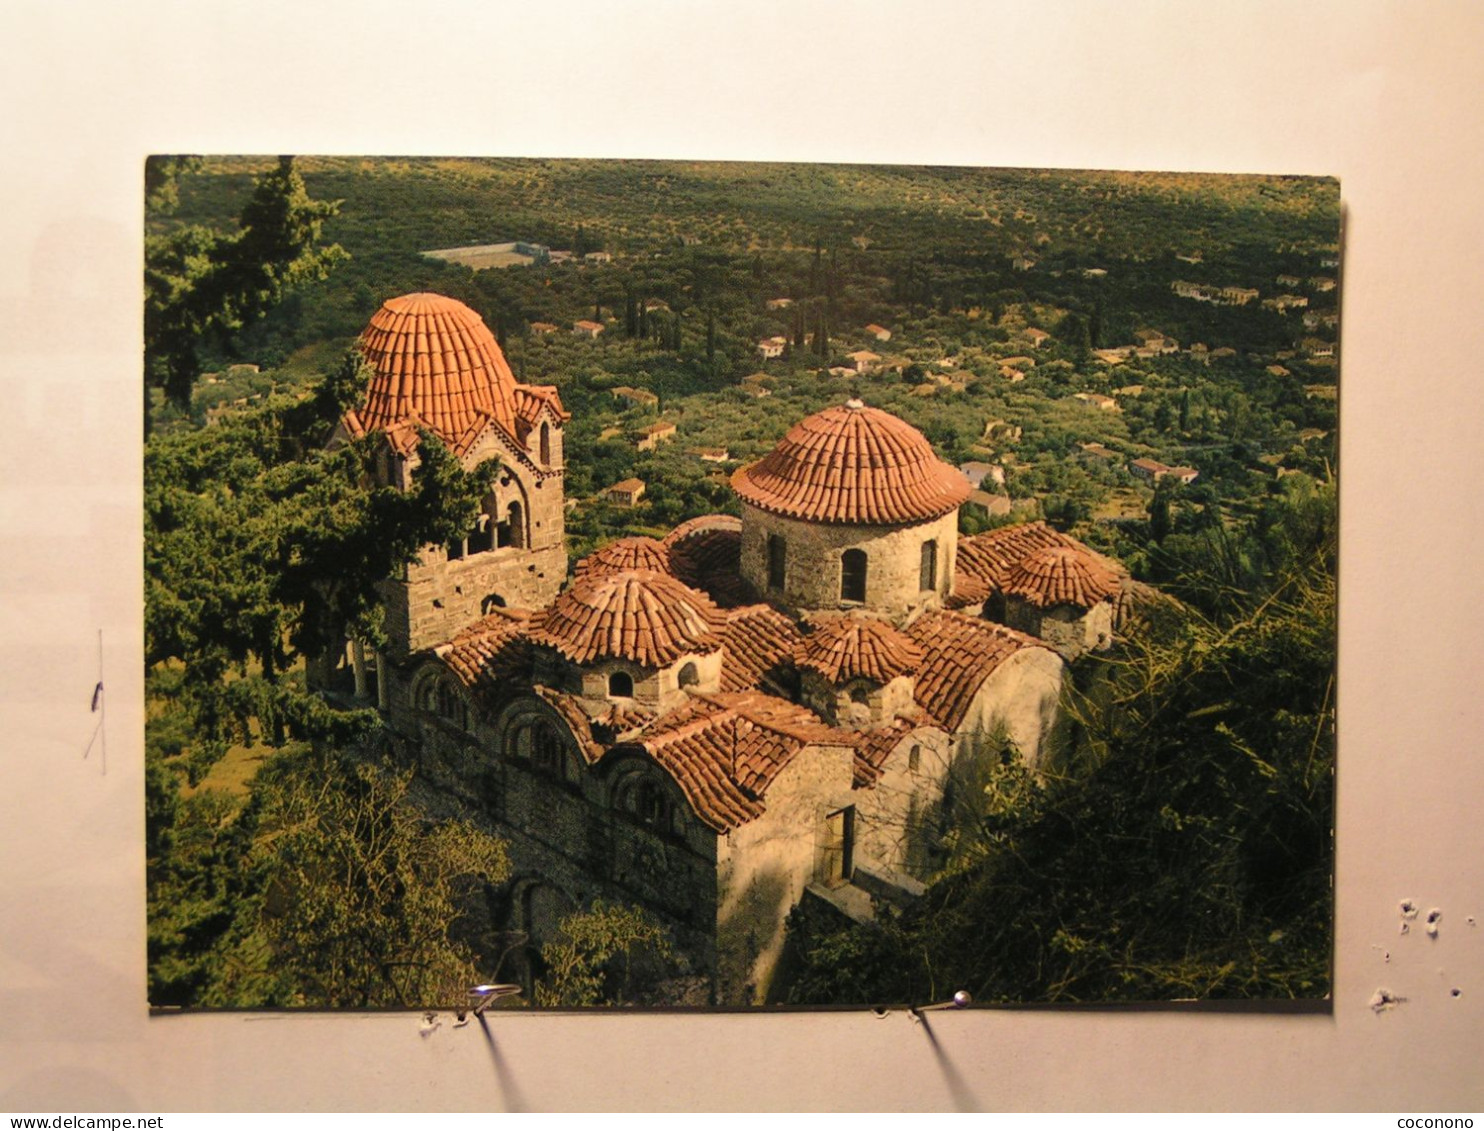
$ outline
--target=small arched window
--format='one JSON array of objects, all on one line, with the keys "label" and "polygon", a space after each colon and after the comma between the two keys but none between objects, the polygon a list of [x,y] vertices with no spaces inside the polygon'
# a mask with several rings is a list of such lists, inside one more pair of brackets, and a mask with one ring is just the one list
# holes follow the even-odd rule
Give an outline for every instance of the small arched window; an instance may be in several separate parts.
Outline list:
[{"label": "small arched window", "polygon": [[865,684],[861,683],[857,683],[849,688],[849,697],[851,702],[862,705],[869,705],[870,691],[869,687]]},{"label": "small arched window", "polygon": [[680,670],[678,678],[679,687],[684,688],[697,685],[700,681],[696,662],[687,662]]},{"label": "small arched window", "polygon": [[535,771],[560,780],[566,780],[566,761],[563,755],[563,742],[554,725],[546,718],[527,716],[516,723],[510,733],[507,745],[507,753],[521,760],[527,761]]},{"label": "small arched window", "polygon": [[630,776],[619,788],[615,796],[616,807],[650,830],[661,835],[672,835],[675,831],[675,808],[667,792],[661,783],[647,774]]},{"label": "small arched window", "polygon": [[840,595],[842,601],[861,602],[866,601],[867,581],[867,556],[865,551],[858,549],[851,549],[844,552],[841,559],[841,586]]},{"label": "small arched window", "polygon": [[937,549],[938,545],[936,540],[928,540],[923,543],[921,549],[920,574],[920,583],[919,587],[921,591],[934,591],[937,587]]},{"label": "small arched window", "polygon": [[634,691],[633,678],[628,672],[616,671],[610,674],[608,684],[608,693],[610,697],[619,697],[632,698]]},{"label": "small arched window", "polygon": [[782,590],[785,586],[786,571],[786,541],[781,535],[769,534],[767,541],[767,555],[768,585],[770,589]]},{"label": "small arched window", "polygon": [[550,428],[548,422],[542,422],[539,432],[539,454],[540,462],[544,465],[549,466],[551,462]]}]

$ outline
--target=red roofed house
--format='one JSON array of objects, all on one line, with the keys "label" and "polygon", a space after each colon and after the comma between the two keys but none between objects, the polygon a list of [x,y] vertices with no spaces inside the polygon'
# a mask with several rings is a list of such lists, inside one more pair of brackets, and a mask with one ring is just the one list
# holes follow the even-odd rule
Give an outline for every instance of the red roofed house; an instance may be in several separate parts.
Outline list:
[{"label": "red roofed house", "polygon": [[[516,384],[490,334],[467,307],[435,295],[391,300],[361,338],[375,373],[365,405],[346,416],[339,436],[382,434],[385,480],[406,488],[422,428],[432,429],[471,467],[491,453],[501,457],[480,522],[459,547],[433,547],[385,592],[392,645],[378,658],[376,695],[394,742],[450,807],[485,823],[505,841],[514,876],[493,898],[489,930],[519,932],[529,941],[499,974],[529,982],[563,916],[598,901],[639,907],[668,930],[687,969],[667,990],[675,1004],[747,1004],[775,1000],[787,917],[796,907],[856,920],[872,918],[876,900],[910,902],[943,864],[950,792],[972,791],[988,764],[1015,755],[1035,767],[1057,722],[1067,657],[1107,644],[1125,574],[1113,563],[1040,523],[959,540],[956,516],[973,488],[911,425],[855,399],[796,423],[765,457],[731,474],[743,515],[695,517],[662,538],[621,538],[583,559],[565,590],[561,430],[567,418],[553,389]],[[632,479],[605,492],[637,501],[644,484]],[[333,662],[314,671],[317,686],[334,683]],[[371,698],[363,672],[353,689]]]}]

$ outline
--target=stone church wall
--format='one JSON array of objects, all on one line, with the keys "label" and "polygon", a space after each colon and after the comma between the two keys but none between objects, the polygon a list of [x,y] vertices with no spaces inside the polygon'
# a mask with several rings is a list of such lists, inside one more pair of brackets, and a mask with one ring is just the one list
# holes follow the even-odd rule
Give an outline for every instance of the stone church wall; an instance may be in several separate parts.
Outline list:
[{"label": "stone church wall", "polygon": [[[759,592],[798,610],[821,611],[863,607],[884,613],[900,624],[922,609],[939,607],[952,587],[958,534],[956,511],[927,522],[906,526],[870,526],[804,522],[775,515],[743,502],[741,573]],[[841,600],[842,556],[849,549],[863,549],[868,560],[865,602],[848,602]],[[780,591],[768,586],[768,535],[782,536],[786,543],[784,588]],[[920,587],[922,545],[929,540],[937,540],[936,586],[925,594]]]},{"label": "stone church wall", "polygon": [[766,812],[719,839],[717,847],[717,1004],[730,1006],[766,1003],[784,946],[786,914],[801,900],[805,889],[819,877],[828,816],[854,804],[851,787],[854,751],[843,747],[808,746],[781,771],[768,790]]}]

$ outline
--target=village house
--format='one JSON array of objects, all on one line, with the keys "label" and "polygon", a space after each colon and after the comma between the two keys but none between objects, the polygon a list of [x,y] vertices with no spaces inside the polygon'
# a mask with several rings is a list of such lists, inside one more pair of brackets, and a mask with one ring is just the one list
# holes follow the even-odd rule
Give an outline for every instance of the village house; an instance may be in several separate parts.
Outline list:
[{"label": "village house", "polygon": [[847,355],[848,359],[852,362],[857,374],[867,374],[873,371],[881,360],[881,356],[869,350],[860,350]]},{"label": "village house", "polygon": [[644,494],[646,485],[643,481],[637,478],[628,478],[612,485],[602,492],[602,496],[608,501],[623,506],[631,507],[637,505]]},{"label": "village house", "polygon": [[[417,767],[422,782],[505,841],[512,877],[490,895],[491,927],[521,939],[499,974],[529,985],[563,916],[599,901],[639,908],[668,931],[683,967],[681,1004],[741,1005],[777,1000],[788,916],[800,907],[844,921],[873,918],[877,901],[910,903],[946,861],[953,792],[974,789],[989,764],[1016,759],[1035,772],[1056,734],[1068,664],[1111,643],[1132,585],[1121,566],[1040,522],[960,537],[957,516],[975,489],[906,421],[852,399],[795,423],[764,457],[729,476],[742,514],[693,517],[662,537],[620,538],[579,561],[569,582],[563,533],[566,414],[555,388],[517,383],[489,331],[468,307],[436,294],[390,299],[363,333],[360,346],[374,372],[363,403],[345,415],[332,442],[378,437],[377,481],[408,489],[424,429],[439,437],[468,470],[499,457],[479,519],[456,545],[432,546],[383,588],[388,644],[380,651],[353,639],[310,665],[311,685],[382,711],[390,744]],[[613,503],[636,504],[645,484],[630,478],[602,492]]]},{"label": "village house", "polygon": [[538,335],[545,335],[556,333],[559,329],[557,325],[551,323],[539,321],[529,323],[529,328],[532,333]]},{"label": "village house", "polygon": [[660,444],[674,437],[677,430],[675,424],[665,421],[657,421],[641,429],[636,447],[640,451],[654,450]]},{"label": "village house", "polygon": [[616,399],[631,406],[646,407],[656,407],[659,403],[659,397],[649,390],[625,386],[619,386],[610,390],[610,394]]},{"label": "village house", "polygon": [[604,324],[590,320],[580,320],[573,323],[572,331],[575,335],[595,339],[605,330]]},{"label": "village house", "polygon": [[892,336],[892,330],[874,323],[868,324],[865,328],[865,332],[873,336],[877,341],[884,342],[889,341]]},{"label": "village house", "polygon": [[1039,328],[1031,327],[1026,330],[1025,335],[1032,347],[1038,349],[1052,336],[1047,332]]},{"label": "village house", "polygon": [[789,308],[794,305],[794,299],[786,297],[777,297],[766,300],[766,309],[770,311],[775,311]]},{"label": "village house", "polygon": [[978,489],[982,487],[986,479],[993,483],[1001,486],[1005,485],[1005,472],[1003,466],[980,461],[969,461],[959,465],[959,470],[973,488]]},{"label": "village house", "polygon": [[744,377],[739,384],[741,389],[749,396],[755,398],[767,397],[772,395],[771,385],[775,379],[765,373],[757,372]]},{"label": "village house", "polygon": [[1102,394],[1086,392],[1072,393],[1072,399],[1103,411],[1116,411],[1118,407],[1117,401],[1112,397]]},{"label": "village house", "polygon": [[1129,471],[1136,477],[1152,483],[1168,477],[1187,484],[1195,481],[1199,474],[1196,469],[1188,467],[1172,467],[1161,462],[1150,458],[1140,458],[1128,462]]},{"label": "village house", "polygon": [[588,264],[604,264],[612,262],[613,256],[609,252],[600,250],[586,253],[583,257],[584,262]]},{"label": "village house", "polygon": [[764,359],[776,359],[783,355],[788,345],[787,338],[775,335],[757,342],[757,350]]}]

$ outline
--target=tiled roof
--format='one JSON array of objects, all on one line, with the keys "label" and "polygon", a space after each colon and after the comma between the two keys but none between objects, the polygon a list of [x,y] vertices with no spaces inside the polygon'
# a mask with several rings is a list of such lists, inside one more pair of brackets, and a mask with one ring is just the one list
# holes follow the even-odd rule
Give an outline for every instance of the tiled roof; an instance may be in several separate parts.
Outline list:
[{"label": "tiled roof", "polygon": [[742,526],[740,518],[726,514],[708,514],[689,519],[674,528],[663,540],[665,546],[671,546],[700,532],[714,530],[728,530],[740,534]]},{"label": "tiled roof", "polygon": [[988,599],[992,591],[988,582],[982,578],[959,569],[955,574],[953,587],[945,601],[946,607],[957,609],[981,604]]},{"label": "tiled roof", "polygon": [[677,782],[699,818],[719,832],[726,832],[760,815],[765,809],[763,798],[776,775],[809,744],[855,746],[854,736],[826,726],[808,709],[756,691],[735,694],[697,695],[691,703],[667,714],[637,740]]},{"label": "tiled roof", "polygon": [[733,488],[744,500],[768,512],[810,521],[862,524],[896,524],[923,521],[947,514],[968,498],[970,486],[957,470],[938,459],[928,441],[919,431],[895,416],[853,400],[810,417],[794,426],[773,450],[759,462],[739,469],[730,477]]},{"label": "tiled roof", "polygon": [[496,692],[510,681],[520,679],[529,674],[529,650],[524,634],[530,614],[524,610],[502,609],[465,626],[448,644],[433,650],[467,687],[490,693]]},{"label": "tiled roof", "polygon": [[923,647],[924,657],[915,682],[915,699],[946,731],[955,732],[960,727],[979,688],[1003,661],[1024,648],[1047,646],[1035,638],[998,624],[950,611],[940,611],[920,616],[908,629],[909,635]]},{"label": "tiled roof", "polygon": [[726,616],[703,594],[688,588],[669,575],[646,570],[590,574],[579,579],[534,619],[528,636],[535,643],[551,647],[576,664],[585,664],[601,659],[625,659],[649,668],[663,667],[690,653],[710,653],[721,646]]},{"label": "tiled roof", "polygon": [[704,591],[721,607],[728,608],[751,603],[756,600],[756,595],[740,575],[740,523],[730,516],[705,516],[729,520],[726,524],[695,527],[679,538],[682,526],[664,540],[669,549],[670,572],[686,585]]},{"label": "tiled roof", "polygon": [[874,784],[880,777],[886,758],[911,733],[923,727],[938,725],[925,713],[914,708],[908,716],[895,718],[888,726],[856,733],[856,755],[853,771],[853,787],[865,788]]},{"label": "tiled roof", "polygon": [[639,569],[670,573],[670,553],[662,543],[653,538],[645,536],[632,536],[611,542],[579,561],[575,568],[575,577],[580,578],[593,574],[613,573]]},{"label": "tiled roof", "polygon": [[742,691],[758,687],[768,675],[789,659],[803,637],[790,618],[765,603],[729,610],[724,634],[725,652],[721,682],[723,691]]},{"label": "tiled roof", "polygon": [[833,685],[858,678],[865,678],[882,686],[897,677],[915,672],[923,659],[923,649],[908,636],[885,621],[873,617],[839,616],[817,619],[810,634],[795,648],[794,657],[797,666],[815,670]]},{"label": "tiled roof", "polygon": [[557,386],[515,385],[515,413],[517,420],[528,425],[537,419],[542,409],[549,407],[558,420],[562,422],[569,421],[571,414],[562,405]]},{"label": "tiled roof", "polygon": [[595,764],[605,752],[605,746],[594,737],[589,718],[578,698],[568,693],[538,685],[532,689],[537,696],[549,704],[566,725],[576,741],[579,750],[588,764]]},{"label": "tiled roof", "polygon": [[356,414],[361,428],[367,432],[384,429],[411,419],[421,423],[458,452],[460,441],[470,442],[491,418],[510,435],[515,435],[516,381],[492,334],[473,310],[453,299],[434,294],[415,293],[388,300],[372,318],[360,339],[360,349],[374,370],[364,405]]},{"label": "tiled roof", "polygon": [[1042,549],[1081,545],[1072,539],[1056,531],[1042,521],[999,528],[959,540],[956,560],[958,578],[968,575],[980,579],[996,589],[1002,588],[1009,570],[1027,555]]},{"label": "tiled roof", "polygon": [[1003,588],[1005,594],[1019,597],[1040,608],[1067,605],[1088,609],[1106,599],[1116,598],[1121,587],[1118,576],[1096,559],[1092,553],[1079,547],[1050,547],[1033,552],[1008,571]]}]

